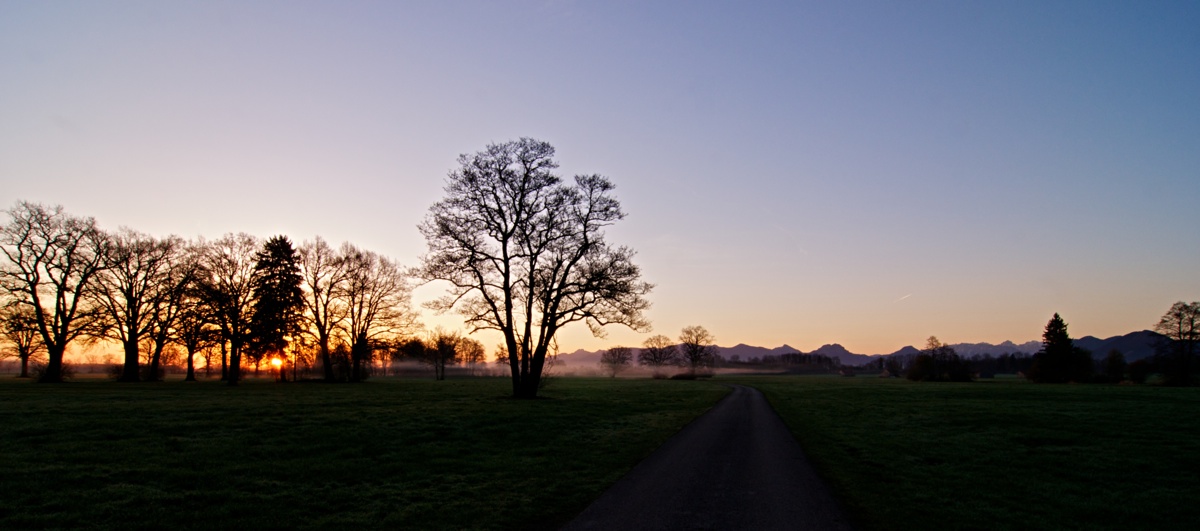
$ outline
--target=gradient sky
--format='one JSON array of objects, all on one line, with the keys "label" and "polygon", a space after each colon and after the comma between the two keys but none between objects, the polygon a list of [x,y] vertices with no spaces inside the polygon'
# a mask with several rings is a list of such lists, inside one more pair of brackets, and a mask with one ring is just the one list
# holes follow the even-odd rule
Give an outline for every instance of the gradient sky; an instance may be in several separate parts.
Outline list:
[{"label": "gradient sky", "polygon": [[[1116,335],[1152,327],[1175,300],[1200,300],[1200,2],[626,2],[608,1],[256,2],[54,2],[0,1],[0,207],[21,199],[61,205],[74,214],[94,216],[104,228],[127,226],[153,234],[216,237],[229,231],[353,242],[412,265],[426,248],[416,226],[437,199],[458,155],[525,135],[555,144],[563,175],[600,172],[613,180],[629,217],[609,231],[610,241],[637,248],[646,279],[656,284],[650,316],[656,332],[675,337],[684,325],[705,325],[721,344],[789,345],[807,351],[835,341],[858,353],[887,353],[935,334],[947,342],[1038,339],[1051,313],[1061,312],[1075,337]],[[606,339],[593,339],[582,325],[559,336],[563,351],[639,344],[647,336],[614,327]],[[428,285],[415,292],[419,301],[435,297],[441,288]],[[430,325],[462,322],[430,316]]]}]

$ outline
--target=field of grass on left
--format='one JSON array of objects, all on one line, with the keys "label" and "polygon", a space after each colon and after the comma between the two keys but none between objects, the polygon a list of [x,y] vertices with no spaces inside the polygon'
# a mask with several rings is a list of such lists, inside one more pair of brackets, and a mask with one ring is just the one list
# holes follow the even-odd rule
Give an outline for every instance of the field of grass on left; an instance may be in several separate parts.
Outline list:
[{"label": "field of grass on left", "polygon": [[728,388],[713,383],[639,380],[553,379],[539,400],[509,400],[510,382],[504,378],[441,381],[378,379],[362,385],[281,384],[251,381],[232,389],[217,382],[134,384],[84,380],[61,385],[40,385],[7,377],[0,379],[0,529],[117,528],[125,529],[238,527],[268,529],[356,528],[455,529],[553,529],[563,524],[656,447],[720,399]]}]

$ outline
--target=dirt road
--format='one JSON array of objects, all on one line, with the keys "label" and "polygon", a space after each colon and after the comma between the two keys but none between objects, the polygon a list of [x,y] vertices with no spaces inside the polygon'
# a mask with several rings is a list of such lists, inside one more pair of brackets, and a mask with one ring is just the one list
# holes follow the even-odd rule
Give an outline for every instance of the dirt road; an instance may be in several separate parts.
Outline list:
[{"label": "dirt road", "polygon": [[852,528],[827,488],[816,475],[792,435],[758,390],[734,385],[734,390],[711,410],[688,425],[650,456],[640,463],[565,527],[566,531],[591,530],[704,530],[847,530]]}]

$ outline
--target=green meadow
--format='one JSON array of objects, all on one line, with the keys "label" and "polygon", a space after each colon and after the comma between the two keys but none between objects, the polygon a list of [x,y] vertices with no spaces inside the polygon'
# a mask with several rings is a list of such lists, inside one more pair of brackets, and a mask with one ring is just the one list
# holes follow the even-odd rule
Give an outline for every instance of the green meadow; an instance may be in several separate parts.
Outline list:
[{"label": "green meadow", "polygon": [[727,392],[723,387],[686,382],[555,379],[544,390],[545,399],[528,401],[505,398],[512,388],[505,379],[447,380],[375,380],[359,385],[285,384],[249,381],[233,389],[216,382],[133,384],[97,381],[39,385],[4,377],[0,389],[0,529],[54,528],[177,529],[239,526],[248,529],[377,528],[396,529],[553,529],[564,523],[687,422],[710,407]]},{"label": "green meadow", "polygon": [[742,381],[763,391],[862,529],[1195,529],[1200,521],[1200,475],[1200,389],[1103,385],[1037,385],[1013,378],[957,384],[859,378],[751,378]]},{"label": "green meadow", "polygon": [[553,529],[564,523],[658,445],[725,395],[724,383],[744,383],[762,389],[862,529],[1191,529],[1200,518],[1194,498],[1200,490],[1200,391],[1155,387],[1035,385],[1012,379],[953,385],[858,377],[723,377],[707,382],[554,378],[538,401],[509,400],[510,383],[503,379],[421,380],[380,378],[361,385],[283,384],[254,380],[232,389],[216,382],[136,384],[81,380],[61,385],[39,385],[6,377],[0,382],[0,529],[53,528],[207,528],[237,525],[254,528]]}]

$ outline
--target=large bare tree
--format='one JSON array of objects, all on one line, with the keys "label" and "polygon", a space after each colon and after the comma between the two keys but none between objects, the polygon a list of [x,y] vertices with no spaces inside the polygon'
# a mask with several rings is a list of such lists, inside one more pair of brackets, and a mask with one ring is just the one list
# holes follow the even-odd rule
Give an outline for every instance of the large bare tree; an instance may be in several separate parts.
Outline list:
[{"label": "large bare tree", "polygon": [[420,227],[430,250],[423,258],[420,272],[425,281],[446,281],[450,293],[429,305],[438,311],[458,310],[472,330],[493,329],[503,334],[515,397],[536,398],[551,345],[562,326],[584,321],[596,336],[603,336],[602,327],[619,323],[640,331],[650,328],[642,313],[650,305],[645,298],[653,286],[641,280],[640,269],[632,262],[633,250],[609,246],[604,238],[604,228],[625,217],[617,200],[611,195],[614,185],[601,175],[579,175],[569,185],[555,174],[554,148],[548,143],[526,138],[487,146],[483,151],[459,156],[459,168],[449,173],[445,198],[434,204]]},{"label": "large bare tree", "polygon": [[256,256],[259,246],[257,239],[245,233],[229,234],[204,246],[204,251],[200,261],[196,284],[197,291],[209,315],[219,328],[223,344],[229,347],[229,367],[225,376],[229,384],[236,385],[241,377],[241,358],[250,336],[253,302]]},{"label": "large bare tree", "polygon": [[351,349],[351,381],[361,381],[370,362],[372,350],[381,338],[412,331],[416,326],[416,317],[411,308],[411,288],[405,273],[394,261],[370,251],[360,249],[346,242],[341,248],[340,253],[345,270],[345,278],[341,292],[346,309],[346,316],[343,324]]},{"label": "large bare tree", "polygon": [[157,302],[153,307],[153,316],[148,337],[151,349],[148,374],[150,379],[158,379],[165,349],[168,344],[176,340],[179,322],[195,295],[195,283],[199,270],[199,260],[202,255],[203,246],[190,245],[178,237],[172,236],[163,241],[169,241],[173,249],[173,254],[168,271],[158,291]]},{"label": "large bare tree", "polygon": [[320,237],[313,240],[304,242],[298,249],[304,293],[303,331],[311,336],[316,342],[323,369],[323,376],[326,381],[334,381],[335,376],[331,354],[330,343],[334,334],[346,316],[346,305],[341,296],[346,278],[345,260]]},{"label": "large bare tree", "polygon": [[76,217],[65,212],[61,206],[49,207],[35,203],[21,201],[7,212],[9,220],[0,229],[0,249],[6,260],[0,267],[0,289],[33,312],[37,329],[47,350],[47,364],[40,378],[41,382],[60,382],[63,378],[63,357],[69,343],[92,330],[100,314],[91,295],[96,286],[95,277],[103,267],[108,245],[106,237],[96,226],[94,219]]},{"label": "large bare tree", "polygon": [[[98,288],[92,292],[98,306],[102,309],[106,325],[103,329],[103,336],[118,341],[122,344],[124,355],[120,381],[133,382],[139,381],[139,345],[144,338],[148,337],[165,304],[169,301],[172,288],[170,274],[182,243],[178,238],[159,239],[127,228],[122,228],[109,236],[110,244],[104,259],[104,270],[96,276]],[[155,378],[154,371],[148,378]]]}]

